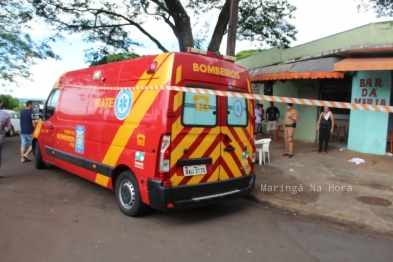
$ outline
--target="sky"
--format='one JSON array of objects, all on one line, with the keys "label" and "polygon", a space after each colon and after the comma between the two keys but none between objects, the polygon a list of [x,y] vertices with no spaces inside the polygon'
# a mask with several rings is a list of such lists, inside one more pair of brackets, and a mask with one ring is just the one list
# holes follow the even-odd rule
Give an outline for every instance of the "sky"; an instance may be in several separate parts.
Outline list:
[{"label": "sky", "polygon": [[[287,0],[292,4],[296,6],[295,18],[289,21],[296,26],[298,32],[296,41],[292,41],[291,47],[302,44],[361,26],[371,23],[392,20],[387,18],[376,19],[374,12],[358,12],[357,5],[360,0]],[[18,86],[12,85],[8,87],[0,87],[0,93],[6,94],[10,94],[14,97],[21,98],[46,99],[49,94],[52,87],[58,77],[65,72],[83,68],[89,66],[84,61],[84,49],[93,48],[94,44],[88,43],[84,43],[79,35],[72,35],[67,37],[62,41],[58,41],[52,45],[54,52],[60,55],[62,59],[57,61],[50,59],[43,61],[39,61],[35,66],[31,67],[31,72],[33,76],[31,81],[25,80],[21,80]],[[170,29],[166,26],[158,28],[156,22],[152,21],[147,23],[146,28],[154,29],[154,36],[161,41],[168,50],[173,51],[177,51],[178,47],[176,39]],[[142,55],[157,54],[162,52],[155,45],[151,43],[141,34],[135,34],[134,39],[145,43],[146,48],[134,48],[135,53]],[[47,31],[45,24],[35,24],[31,37],[39,39],[43,37]],[[251,43],[247,41],[236,42],[236,53],[245,50],[258,48],[258,43]],[[206,14],[206,20],[211,21],[213,25],[217,18],[217,13]],[[225,54],[226,48],[226,38],[224,35],[220,52]],[[198,29],[198,25],[194,30],[194,34]],[[203,20],[200,24],[204,24]]]}]

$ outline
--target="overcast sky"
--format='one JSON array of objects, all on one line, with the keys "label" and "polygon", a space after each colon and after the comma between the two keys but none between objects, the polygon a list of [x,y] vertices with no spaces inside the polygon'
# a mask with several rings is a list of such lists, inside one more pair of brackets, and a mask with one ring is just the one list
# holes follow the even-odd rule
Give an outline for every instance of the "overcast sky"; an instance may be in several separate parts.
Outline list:
[{"label": "overcast sky", "polygon": [[[384,21],[393,19],[376,19],[374,13],[358,12],[357,5],[360,0],[289,0],[289,2],[297,7],[295,14],[295,19],[291,20],[298,30],[297,41],[292,42],[292,47],[367,24],[374,22]],[[52,49],[62,57],[62,61],[45,60],[47,61],[39,61],[37,65],[31,68],[33,75],[33,81],[20,81],[20,87],[13,86],[6,88],[1,87],[1,93],[8,93],[15,97],[22,98],[32,98],[45,99],[48,95],[54,83],[60,74],[64,72],[83,68],[87,66],[84,62],[84,54],[83,50],[93,46],[82,42],[79,36],[70,36],[64,41],[57,42]],[[178,50],[177,41],[168,27],[161,27],[154,32],[155,37],[160,40],[168,50],[173,51]],[[135,48],[135,52],[142,55],[162,53],[153,43],[148,42],[147,48]],[[236,47],[236,52],[244,50],[257,48],[257,46],[248,42],[237,42]],[[38,25],[34,27],[35,37],[39,37],[38,32],[45,32],[45,25]],[[225,54],[226,46],[226,38],[224,38],[220,51]],[[210,14],[206,19],[215,20],[215,14]],[[157,28],[157,24],[153,23],[147,26]],[[136,37],[143,41],[143,35],[137,35]],[[14,89],[12,93],[8,92],[10,88]]]}]

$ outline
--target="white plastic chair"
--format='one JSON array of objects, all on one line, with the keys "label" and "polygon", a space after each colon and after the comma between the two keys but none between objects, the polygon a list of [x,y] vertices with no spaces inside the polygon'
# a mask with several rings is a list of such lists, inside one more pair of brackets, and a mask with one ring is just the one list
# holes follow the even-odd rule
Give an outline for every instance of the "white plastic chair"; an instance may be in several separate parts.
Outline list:
[{"label": "white plastic chair", "polygon": [[[269,147],[271,140],[270,138],[265,138],[267,139],[262,139],[255,141],[256,149],[256,150],[259,154],[259,165],[262,165],[262,159],[265,165],[266,162],[265,160],[266,156],[265,153],[269,154],[268,155],[268,160],[270,164],[270,156]],[[257,146],[260,145],[259,147]]]}]

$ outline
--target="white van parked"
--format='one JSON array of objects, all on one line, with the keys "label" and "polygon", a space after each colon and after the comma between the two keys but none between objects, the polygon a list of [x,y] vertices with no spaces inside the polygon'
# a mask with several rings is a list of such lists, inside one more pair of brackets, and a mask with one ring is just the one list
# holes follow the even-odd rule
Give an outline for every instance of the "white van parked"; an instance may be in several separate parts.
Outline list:
[{"label": "white van parked", "polygon": [[21,130],[20,125],[20,117],[18,113],[12,110],[9,110],[3,109],[3,111],[9,114],[12,127],[11,126],[11,130],[7,130],[6,135],[7,136],[12,136],[16,133],[20,133]]}]

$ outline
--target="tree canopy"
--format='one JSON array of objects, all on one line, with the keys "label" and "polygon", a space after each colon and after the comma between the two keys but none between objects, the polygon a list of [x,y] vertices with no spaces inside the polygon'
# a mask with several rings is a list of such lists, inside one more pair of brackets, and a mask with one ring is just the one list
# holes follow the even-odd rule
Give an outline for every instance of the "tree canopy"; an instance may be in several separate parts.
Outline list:
[{"label": "tree canopy", "polygon": [[13,110],[17,108],[19,108],[19,101],[18,99],[13,97],[10,95],[0,95],[0,98],[2,102],[2,105],[3,109],[8,109]]},{"label": "tree canopy", "polygon": [[361,0],[361,2],[358,7],[360,9],[362,8],[366,10],[373,10],[378,18],[381,17],[393,17],[393,0]]},{"label": "tree canopy", "polygon": [[[71,1],[55,0],[27,0],[34,6],[36,15],[43,17],[48,24],[55,27],[57,31],[71,33],[82,33],[86,42],[103,43],[98,49],[89,51],[90,62],[96,61],[109,54],[120,52],[130,52],[133,46],[143,46],[142,42],[137,42],[133,36],[138,32],[143,34],[161,50],[165,52],[169,51],[168,47],[155,36],[155,32],[164,26],[169,27],[177,39],[179,50],[184,51],[190,46],[201,46],[205,40],[208,50],[215,51],[219,50],[223,37],[227,31],[231,0],[148,0],[75,0]],[[286,0],[241,0],[239,5],[237,39],[242,40],[258,41],[273,46],[290,44],[290,40],[296,40],[297,29],[286,20],[294,18],[292,13],[297,9]],[[218,12],[218,16],[213,32],[193,32],[193,28],[200,22],[204,15],[214,10]],[[156,19],[157,27],[150,29],[145,26],[145,22],[150,18]],[[209,25],[205,20],[205,28]]]},{"label": "tree canopy", "polygon": [[254,50],[244,50],[240,52],[236,53],[236,60],[240,60],[250,56],[258,53],[262,51],[261,50],[257,50],[253,49]]},{"label": "tree canopy", "polygon": [[130,53],[120,53],[118,54],[112,54],[105,56],[99,60],[95,61],[90,64],[90,67],[93,66],[105,64],[115,62],[131,59],[135,58],[140,57],[138,54]]},{"label": "tree canopy", "polygon": [[29,68],[34,64],[37,59],[44,59],[48,57],[58,58],[52,51],[47,42],[37,43],[31,39],[29,34],[25,33],[24,29],[28,28],[27,23],[32,20],[33,17],[28,4],[25,0],[1,0],[0,5],[0,80],[10,83],[17,81],[17,78],[29,78],[30,76]]}]

